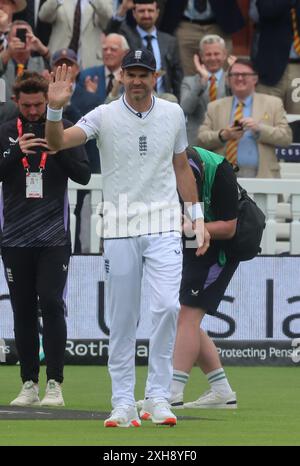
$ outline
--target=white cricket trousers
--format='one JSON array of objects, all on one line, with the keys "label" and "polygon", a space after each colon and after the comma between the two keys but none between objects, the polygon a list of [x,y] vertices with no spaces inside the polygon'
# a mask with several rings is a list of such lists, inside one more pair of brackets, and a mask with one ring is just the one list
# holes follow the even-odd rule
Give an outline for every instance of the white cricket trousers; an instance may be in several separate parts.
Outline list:
[{"label": "white cricket trousers", "polygon": [[182,268],[182,255],[181,238],[175,234],[167,234],[143,236],[132,238],[105,240],[104,245],[104,256],[106,261],[107,279],[107,315],[110,327],[109,355],[108,366],[112,383],[112,407],[125,404],[130,405],[135,405],[134,389],[135,385],[135,354],[136,334],[140,313],[142,275],[146,274],[150,297],[150,304],[152,316],[150,333],[148,374],[145,392],[145,397],[156,398],[170,398],[170,388],[173,372],[173,354],[179,308],[179,291]]}]

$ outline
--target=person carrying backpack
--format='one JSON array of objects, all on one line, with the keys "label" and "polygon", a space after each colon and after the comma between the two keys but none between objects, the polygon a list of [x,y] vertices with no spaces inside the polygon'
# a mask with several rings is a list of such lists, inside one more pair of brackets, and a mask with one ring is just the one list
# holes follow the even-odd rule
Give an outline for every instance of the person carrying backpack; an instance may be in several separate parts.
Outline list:
[{"label": "person carrying backpack", "polygon": [[[193,170],[199,193],[199,198],[204,204],[204,210],[205,225],[211,237],[210,246],[205,255],[196,257],[190,235],[186,217],[185,218],[183,246],[183,269],[180,293],[180,300],[181,308],[179,316],[174,356],[174,373],[171,388],[171,396],[170,403],[173,408],[237,408],[237,398],[228,381],[223,368],[214,342],[200,327],[203,317],[207,314],[214,315],[217,311],[219,304],[232,277],[239,264],[239,259],[227,257],[224,246],[226,242],[234,237],[236,231],[238,211],[238,192],[236,176],[232,167],[224,157],[197,147],[189,147],[187,151],[189,162]],[[191,371],[195,362],[206,376],[210,386],[210,390],[193,402],[183,403],[183,393]]]}]

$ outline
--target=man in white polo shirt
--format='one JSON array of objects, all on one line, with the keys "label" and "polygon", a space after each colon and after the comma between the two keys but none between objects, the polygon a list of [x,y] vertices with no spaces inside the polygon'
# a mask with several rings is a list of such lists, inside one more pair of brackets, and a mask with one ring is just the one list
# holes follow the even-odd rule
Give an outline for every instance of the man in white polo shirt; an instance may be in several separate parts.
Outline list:
[{"label": "man in white polo shirt", "polygon": [[135,352],[136,332],[140,311],[141,283],[143,272],[147,277],[151,294],[152,327],[150,333],[149,367],[143,410],[143,419],[150,419],[157,424],[175,425],[177,421],[168,404],[172,374],[172,360],[179,306],[178,298],[182,267],[181,234],[181,213],[177,193],[178,189],[184,201],[193,203],[189,210],[198,242],[197,255],[204,254],[209,245],[209,235],[205,229],[194,178],[186,157],[187,142],[184,115],[179,105],[154,97],[152,92],[156,82],[156,63],[152,52],[144,50],[130,50],[123,60],[121,76],[126,93],[119,99],[107,105],[102,105],[87,114],[73,127],[64,132],[61,123],[61,110],[70,93],[70,73],[65,66],[58,70],[50,83],[46,130],[46,136],[49,146],[55,150],[75,146],[95,137],[100,152],[103,180],[104,201],[102,210],[104,218],[103,236],[107,278],[107,296],[110,337],[108,366],[112,381],[112,413],[103,425],[107,427],[119,427],[140,426],[140,421],[135,405],[134,391],[135,381]]}]

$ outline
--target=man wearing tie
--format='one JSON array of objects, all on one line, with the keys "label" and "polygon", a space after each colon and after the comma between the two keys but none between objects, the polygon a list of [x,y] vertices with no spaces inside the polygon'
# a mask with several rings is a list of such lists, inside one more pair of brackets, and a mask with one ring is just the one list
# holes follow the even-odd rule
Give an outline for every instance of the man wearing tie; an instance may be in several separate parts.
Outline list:
[{"label": "man wearing tie", "polygon": [[26,0],[0,0],[0,53],[7,47],[7,36],[13,19],[13,15],[24,10],[26,6]]},{"label": "man wearing tie", "polygon": [[[180,92],[180,87],[183,75],[179,57],[177,40],[172,36],[158,30],[155,25],[159,16],[159,9],[155,0],[123,0],[115,16],[113,16],[106,29],[106,33],[117,32],[125,36],[131,49],[146,48],[154,54],[157,65],[157,71],[161,71],[161,76],[157,78],[156,89],[158,94],[166,93],[173,93],[179,100]],[[133,16],[137,24],[133,26],[128,25],[125,20],[127,12],[132,8]]]},{"label": "man wearing tie", "polygon": [[227,94],[227,87],[225,83],[225,75],[224,68],[228,54],[225,45],[225,41],[219,35],[207,35],[200,41],[199,48],[199,53],[194,55],[194,62],[197,73],[189,76],[185,76],[182,82],[181,91],[181,99],[180,104],[187,118],[187,131],[189,144],[193,145],[197,144],[197,135],[199,127],[203,121],[208,103],[223,97]]},{"label": "man wearing tie", "polygon": [[[103,65],[91,67],[81,71],[78,82],[78,86],[80,90],[80,103],[82,114],[92,111],[95,106],[103,104],[111,92],[116,81],[119,81],[119,76],[121,69],[121,65],[123,57],[129,51],[129,46],[125,37],[119,34],[113,33],[106,36],[103,42]],[[121,96],[121,89],[118,90],[120,91],[116,97]],[[90,104],[91,96],[93,97],[92,106]],[[94,99],[96,99],[96,104],[94,103]]]},{"label": "man wearing tie", "polygon": [[[0,108],[0,123],[8,120],[14,117],[17,112],[17,107],[12,99],[13,89],[13,85],[17,76],[22,76],[24,70],[42,72],[48,65],[49,50],[32,32],[30,25],[24,21],[17,20],[12,23],[8,37],[8,45],[6,49],[0,53],[0,77],[4,80],[6,95],[5,101]],[[23,29],[26,35],[25,42],[21,41],[17,36],[17,29]]]},{"label": "man wearing tie", "polygon": [[99,64],[102,64],[102,56],[101,35],[107,25],[108,20],[112,15],[112,0],[46,0],[39,10],[39,19],[53,25],[49,42],[49,46],[51,54],[60,49],[65,48],[70,48],[77,54],[81,68],[85,68]]},{"label": "man wearing tie", "polygon": [[282,102],[279,98],[263,94],[254,93],[258,77],[250,61],[243,59],[237,59],[228,71],[229,84],[232,96],[216,100],[208,104],[206,118],[198,133],[198,142],[200,146],[224,155],[232,165],[239,167],[238,177],[247,177],[275,178],[280,176],[279,167],[275,152],[275,146],[288,146],[292,141],[292,133],[287,121]]}]

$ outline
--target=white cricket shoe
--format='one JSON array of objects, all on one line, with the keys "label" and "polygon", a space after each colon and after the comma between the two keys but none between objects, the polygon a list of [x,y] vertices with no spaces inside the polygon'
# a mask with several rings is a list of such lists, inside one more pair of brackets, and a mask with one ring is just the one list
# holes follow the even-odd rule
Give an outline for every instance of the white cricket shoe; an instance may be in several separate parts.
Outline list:
[{"label": "white cricket shoe", "polygon": [[63,398],[61,384],[54,380],[55,379],[50,379],[47,384],[46,389],[45,395],[42,401],[41,402],[41,406],[65,406],[64,400]]},{"label": "white cricket shoe", "polygon": [[104,421],[104,427],[141,427],[141,422],[137,410],[135,406],[125,405],[120,405],[113,409],[109,418]]},{"label": "white cricket shoe", "polygon": [[183,401],[183,393],[178,393],[178,394],[171,396],[170,400],[169,402],[172,409],[183,409],[184,404]]},{"label": "white cricket shoe", "polygon": [[[183,393],[180,393],[173,396],[169,399],[169,404],[172,409],[183,409],[183,404],[184,406],[183,399]],[[136,403],[136,408],[140,411],[143,407],[144,400],[138,400]]]},{"label": "white cricket shoe", "polygon": [[21,391],[17,397],[12,401],[10,403],[11,406],[24,406],[22,407],[40,405],[39,392],[38,384],[35,384],[33,381],[29,380],[31,381],[26,381],[23,385]]},{"label": "white cricket shoe", "polygon": [[198,409],[196,408],[205,409],[237,409],[237,400],[236,393],[232,392],[226,396],[223,396],[214,391],[210,390],[206,392],[195,401],[191,402],[184,403],[183,407],[186,408]]},{"label": "white cricket shoe", "polygon": [[141,419],[146,420],[152,420],[153,423],[161,425],[168,425],[173,426],[177,424],[177,419],[170,409],[170,404],[165,400],[160,398],[156,399],[144,399],[142,409],[140,415]]}]

